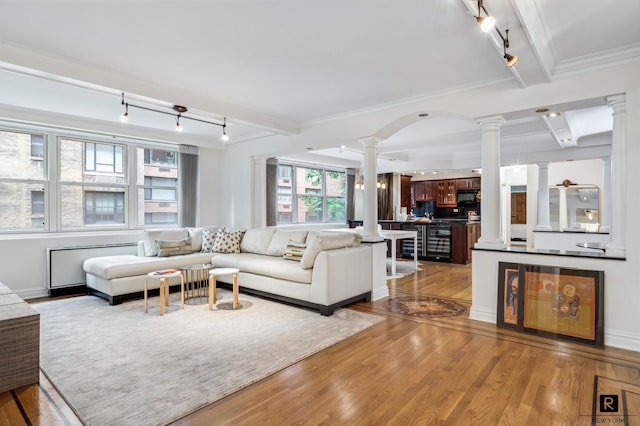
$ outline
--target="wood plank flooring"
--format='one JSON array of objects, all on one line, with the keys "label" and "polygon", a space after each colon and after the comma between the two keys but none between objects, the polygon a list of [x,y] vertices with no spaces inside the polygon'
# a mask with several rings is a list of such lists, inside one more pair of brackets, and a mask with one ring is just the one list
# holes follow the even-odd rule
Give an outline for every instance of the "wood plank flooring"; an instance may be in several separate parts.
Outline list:
[{"label": "wood plank flooring", "polygon": [[[387,311],[381,301],[351,305],[352,309],[384,316],[387,320],[179,420],[174,425],[223,425],[286,424],[307,425],[336,424],[391,425],[424,424],[587,425],[599,423],[640,424],[640,353],[611,348],[600,349],[518,333],[468,319],[467,313],[457,317],[437,319],[424,319]],[[40,385],[0,394],[0,424],[79,424],[78,420],[43,375]],[[391,296],[426,295],[451,299],[469,307],[471,299],[471,266],[421,262],[422,270],[406,277],[388,281]],[[597,412],[602,394],[619,396],[619,412]]]}]

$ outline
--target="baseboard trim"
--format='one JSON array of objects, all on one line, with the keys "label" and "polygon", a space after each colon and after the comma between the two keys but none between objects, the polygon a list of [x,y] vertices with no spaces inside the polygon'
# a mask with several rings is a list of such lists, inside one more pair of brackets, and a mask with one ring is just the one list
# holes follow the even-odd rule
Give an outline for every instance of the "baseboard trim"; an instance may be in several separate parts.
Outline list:
[{"label": "baseboard trim", "polygon": [[497,313],[494,311],[485,310],[476,308],[472,305],[469,311],[469,319],[490,323],[497,324]]}]

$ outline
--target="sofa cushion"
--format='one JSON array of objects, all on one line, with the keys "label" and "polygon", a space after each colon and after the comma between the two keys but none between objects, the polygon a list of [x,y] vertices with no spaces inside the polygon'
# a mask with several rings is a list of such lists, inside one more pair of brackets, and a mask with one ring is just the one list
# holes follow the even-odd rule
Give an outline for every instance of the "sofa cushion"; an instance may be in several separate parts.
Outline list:
[{"label": "sofa cushion", "polygon": [[289,242],[300,243],[304,243],[307,237],[308,232],[306,231],[285,230],[277,229],[272,237],[266,252],[267,255],[274,256],[283,256]]},{"label": "sofa cushion", "polygon": [[350,232],[338,233],[322,232],[313,237],[307,242],[307,246],[301,259],[300,267],[304,269],[312,268],[318,253],[321,251],[354,246],[358,246],[361,242],[362,236],[359,234]]},{"label": "sofa cushion", "polygon": [[213,252],[220,253],[240,253],[240,244],[245,230],[228,230],[224,227],[216,232],[215,240],[212,249]]},{"label": "sofa cushion", "polygon": [[275,227],[267,227],[265,228],[256,228],[248,229],[243,236],[240,246],[240,251],[243,252],[259,254],[265,254],[276,229]]},{"label": "sofa cushion", "polygon": [[86,272],[93,275],[107,280],[110,279],[143,275],[157,270],[173,268],[178,269],[184,266],[201,263],[209,263],[211,260],[211,254],[199,253],[191,253],[193,254],[170,257],[144,257],[132,255],[114,255],[90,258],[84,261],[83,267]]},{"label": "sofa cushion", "polygon": [[192,243],[191,238],[188,237],[183,239],[177,240],[156,240],[158,255],[160,257],[167,257],[179,255],[189,254],[193,252],[192,247]]},{"label": "sofa cushion", "polygon": [[201,251],[202,247],[202,239],[203,227],[187,227],[188,234],[191,242],[192,251],[197,252]]},{"label": "sofa cushion", "polygon": [[143,237],[144,252],[145,256],[157,256],[158,253],[157,248],[156,240],[178,240],[190,237],[186,228],[180,228],[178,229],[165,229],[145,230]]},{"label": "sofa cushion", "polygon": [[[221,254],[217,253],[212,256],[212,262],[215,267],[229,267],[238,268],[242,272],[268,276],[279,279],[307,284],[311,284],[312,273],[312,269],[301,269],[297,262],[292,262],[279,257],[268,256],[250,253],[234,254]],[[242,280],[240,284],[242,287]]]}]

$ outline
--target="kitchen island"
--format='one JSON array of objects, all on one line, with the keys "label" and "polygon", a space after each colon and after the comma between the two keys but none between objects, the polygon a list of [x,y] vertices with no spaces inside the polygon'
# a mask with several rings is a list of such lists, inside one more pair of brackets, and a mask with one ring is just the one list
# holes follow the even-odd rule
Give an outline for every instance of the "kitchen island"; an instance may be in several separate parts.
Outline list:
[{"label": "kitchen island", "polygon": [[[430,221],[423,219],[411,221],[396,221],[382,220],[378,222],[384,230],[408,230],[417,232],[417,249],[418,259],[463,264],[471,263],[471,250],[480,235],[480,222],[463,219],[447,219],[434,219]],[[413,240],[403,240],[398,247],[397,257],[414,258],[414,245]],[[362,226],[362,221],[349,221],[349,227]]]}]

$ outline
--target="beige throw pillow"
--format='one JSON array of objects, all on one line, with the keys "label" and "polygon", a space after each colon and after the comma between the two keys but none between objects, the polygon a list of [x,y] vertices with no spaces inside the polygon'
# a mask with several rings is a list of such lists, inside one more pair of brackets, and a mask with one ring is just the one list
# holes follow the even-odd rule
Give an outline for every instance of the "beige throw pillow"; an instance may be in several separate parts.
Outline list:
[{"label": "beige throw pillow", "polygon": [[177,240],[156,240],[157,250],[158,254],[156,255],[159,257],[165,257],[181,255],[188,254],[192,253],[192,248],[191,239],[188,237],[183,239]]},{"label": "beige throw pillow", "polygon": [[156,240],[177,240],[190,237],[186,228],[180,228],[178,229],[167,229],[145,230],[143,237],[143,244],[145,256],[157,256],[158,252],[157,249]]}]

